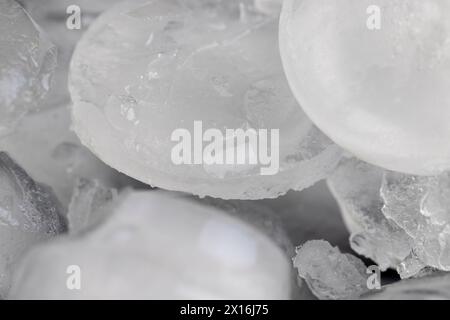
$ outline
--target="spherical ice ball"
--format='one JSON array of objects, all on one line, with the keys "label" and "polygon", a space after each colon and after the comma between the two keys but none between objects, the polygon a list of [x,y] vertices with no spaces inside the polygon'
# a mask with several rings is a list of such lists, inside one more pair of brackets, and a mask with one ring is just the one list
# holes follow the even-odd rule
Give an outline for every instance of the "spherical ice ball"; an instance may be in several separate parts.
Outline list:
[{"label": "spherical ice ball", "polygon": [[280,25],[280,44],[284,67],[292,90],[303,108],[316,125],[338,144],[363,160],[390,170],[421,175],[432,175],[450,169],[450,2],[446,0],[339,0],[285,0]]}]

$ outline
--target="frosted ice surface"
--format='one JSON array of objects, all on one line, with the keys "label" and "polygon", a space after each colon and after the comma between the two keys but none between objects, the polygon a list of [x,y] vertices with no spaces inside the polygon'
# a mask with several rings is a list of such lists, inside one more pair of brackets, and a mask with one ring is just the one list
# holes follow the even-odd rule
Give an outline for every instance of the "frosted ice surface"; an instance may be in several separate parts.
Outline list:
[{"label": "frosted ice surface", "polygon": [[82,178],[77,181],[77,183],[68,210],[68,214],[69,232],[74,233],[82,232],[99,224],[105,219],[106,206],[117,197],[117,191],[114,189],[106,188],[100,185],[99,181]]},{"label": "frosted ice surface", "polygon": [[450,46],[448,40],[450,33],[450,2],[445,0],[377,0],[344,0],[340,1],[324,0],[286,0],[283,4],[280,27],[280,47],[286,73],[292,89],[306,113],[321,130],[335,142],[362,160],[391,170],[420,175],[434,175],[450,169],[450,127],[447,122],[450,117]]},{"label": "frosted ice surface", "polygon": [[66,229],[65,222],[61,215],[61,209],[58,201],[50,189],[33,181],[22,168],[20,168],[5,152],[0,152],[0,297],[5,297],[10,286],[11,278],[11,274],[15,267],[20,256],[27,250],[38,242],[55,236]]},{"label": "frosted ice surface", "polygon": [[254,227],[274,241],[284,251],[288,257],[292,257],[294,254],[294,247],[286,232],[282,221],[278,214],[262,203],[255,201],[225,200],[210,198],[203,199],[199,199],[200,203],[209,205],[227,212],[228,215],[235,217],[248,224]]},{"label": "frosted ice surface", "polygon": [[367,295],[363,297],[364,299],[385,300],[450,300],[450,275],[447,273],[436,273],[429,276],[416,279],[409,279],[394,283],[394,284],[385,286],[381,291],[376,293]]},{"label": "frosted ice surface", "polygon": [[383,201],[380,195],[380,189],[383,177],[383,170],[353,158],[343,160],[338,168],[328,180],[329,186],[339,205],[345,221],[351,234],[350,241],[351,246],[356,252],[373,260],[384,270],[390,267],[396,267],[411,254],[411,239],[404,230],[385,217],[382,211]]},{"label": "frosted ice surface", "polygon": [[[314,127],[303,113],[293,97],[284,76],[277,47],[278,22],[276,17],[263,14],[253,8],[253,1],[239,1],[159,0],[150,2],[142,0],[120,4],[98,18],[79,43],[72,60],[69,84],[74,105],[72,110],[74,127],[82,142],[105,162],[118,170],[146,183],[166,189],[184,191],[203,196],[246,199],[274,198],[292,189],[303,189],[324,178],[337,164],[341,151]],[[280,129],[280,171],[277,175],[261,176],[259,165],[175,165],[171,159],[171,150],[177,144],[171,141],[171,135],[177,129],[185,128],[193,135],[193,121],[202,121],[204,129],[214,128],[223,132],[227,129]]]},{"label": "frosted ice surface", "polygon": [[[152,299],[288,299],[291,291],[291,277],[289,260],[284,253],[273,241],[256,229],[228,215],[223,211],[191,200],[185,195],[160,191],[126,193],[120,196],[112,210],[110,218],[96,229],[81,236],[62,238],[30,251],[17,271],[10,298],[90,299],[94,298],[117,299],[123,298]],[[66,290],[67,268],[72,265],[79,266],[81,273],[81,290]]]},{"label": "frosted ice surface", "polygon": [[50,89],[53,72],[56,66],[56,49],[38,26],[18,3],[13,0],[0,0],[0,7],[0,122],[0,136],[8,134],[25,113],[36,108]]},{"label": "frosted ice surface", "polygon": [[81,144],[78,138],[70,129],[70,113],[67,106],[63,105],[55,108],[47,108],[38,112],[28,114],[17,128],[10,134],[0,139],[0,149],[8,152],[28,173],[34,179],[51,186],[58,198],[66,209],[70,201],[77,179],[84,178],[97,180],[107,188],[116,188],[120,189],[125,186],[142,187],[136,181],[123,175],[106,165]]},{"label": "frosted ice surface", "polygon": [[446,173],[436,177],[422,177],[405,175],[391,172],[386,172],[384,179],[381,193],[385,203],[383,211],[386,216],[394,221],[413,239],[413,251],[412,260],[401,269],[407,274],[411,273],[408,268],[420,269],[420,265],[427,266],[446,271],[450,271],[450,209],[449,205],[450,199],[450,174]]},{"label": "frosted ice surface", "polygon": [[[47,97],[45,106],[52,106],[69,102],[70,98],[67,86],[68,71],[72,54],[77,42],[95,18],[102,12],[121,0],[79,0],[75,1],[71,0],[21,0],[21,2],[32,17],[42,28],[49,36],[58,49],[58,65],[54,77],[54,84],[51,89],[51,94]],[[80,7],[81,29],[68,29],[67,22],[73,22],[74,11],[70,10],[74,5]]]},{"label": "frosted ice surface", "polygon": [[297,249],[297,255],[294,260],[294,266],[298,268],[299,276],[304,278],[312,292],[320,299],[353,299],[358,297],[368,291],[367,284],[366,266],[361,260],[349,254],[342,254],[337,247],[332,247],[328,242],[321,240],[315,240],[307,242]]}]

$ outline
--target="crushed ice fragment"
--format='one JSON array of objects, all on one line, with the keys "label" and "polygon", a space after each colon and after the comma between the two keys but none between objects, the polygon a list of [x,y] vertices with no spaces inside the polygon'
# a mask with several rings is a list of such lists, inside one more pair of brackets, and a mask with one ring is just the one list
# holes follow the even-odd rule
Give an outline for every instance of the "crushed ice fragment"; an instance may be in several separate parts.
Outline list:
[{"label": "crushed ice fragment", "polygon": [[445,271],[450,271],[450,210],[448,205],[450,200],[450,173],[445,173],[435,177],[420,177],[391,172],[385,172],[381,193],[384,203],[383,211],[386,217],[390,219],[403,229],[411,237],[413,250],[416,262],[411,267],[417,269],[417,263]]},{"label": "crushed ice fragment", "polygon": [[10,286],[11,274],[17,265],[18,260],[24,252],[37,243],[55,236],[60,233],[66,230],[66,222],[62,215],[61,206],[51,190],[47,187],[36,182],[4,152],[0,152],[0,297],[5,297]]},{"label": "crushed ice fragment", "polygon": [[362,255],[370,258],[378,264],[383,271],[389,268],[395,268],[411,253],[411,239],[404,230],[384,216],[382,211],[383,201],[380,196],[380,189],[383,178],[383,170],[353,158],[343,160],[336,171],[329,177],[328,184],[340,207],[344,219],[351,234],[350,243],[353,250]]},{"label": "crushed ice fragment", "polygon": [[314,240],[307,242],[297,249],[297,254],[294,260],[294,265],[298,270],[299,276],[305,280],[311,290],[319,299],[328,300],[352,299],[357,298],[368,291],[367,282],[366,266],[361,260],[349,254],[344,254],[336,247],[332,247],[328,242],[321,240]]},{"label": "crushed ice fragment", "polygon": [[0,5],[0,48],[0,137],[10,132],[21,118],[28,112],[37,108],[50,89],[53,73],[56,66],[56,49],[38,25],[33,21],[25,10],[15,0],[1,0]]},{"label": "crushed ice fragment", "polygon": [[[71,0],[20,0],[30,15],[42,28],[47,33],[51,40],[56,46],[58,50],[58,65],[54,74],[54,82],[52,87],[50,93],[45,100],[45,106],[55,106],[70,102],[70,97],[67,86],[68,71],[72,54],[76,44],[82,35],[97,16],[112,5],[123,0],[79,0],[75,1]],[[81,22],[80,29],[68,29],[67,22],[78,18],[78,11],[73,10],[76,6],[80,9],[79,17]]]}]

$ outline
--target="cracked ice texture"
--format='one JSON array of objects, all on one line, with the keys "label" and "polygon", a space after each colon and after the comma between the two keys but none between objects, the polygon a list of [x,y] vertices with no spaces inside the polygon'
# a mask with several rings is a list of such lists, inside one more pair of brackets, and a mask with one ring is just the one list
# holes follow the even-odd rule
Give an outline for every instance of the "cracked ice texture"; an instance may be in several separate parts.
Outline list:
[{"label": "cracked ice texture", "polygon": [[[103,224],[82,235],[61,238],[31,251],[23,260],[15,275],[15,284],[11,291],[10,298],[33,299],[91,299],[95,298],[116,299],[288,299],[291,292],[291,268],[287,256],[273,241],[256,229],[237,219],[229,216],[225,211],[201,204],[196,200],[191,200],[185,195],[160,191],[123,193],[109,208],[110,217]],[[82,290],[66,290],[67,266],[77,264],[82,270]]]},{"label": "cracked ice texture", "polygon": [[[328,137],[360,159],[387,169],[416,175],[434,175],[450,169],[450,127],[447,122],[450,117],[450,45],[450,2],[446,0],[339,0],[285,0],[280,21],[280,48],[287,77],[295,95],[305,111],[312,120]],[[367,24],[377,13],[377,9],[381,9],[381,20],[380,29],[372,30]]]},{"label": "cracked ice texture", "polygon": [[[69,84],[74,105],[72,111],[74,127],[82,142],[101,159],[116,169],[145,183],[171,190],[185,191],[202,196],[247,199],[273,198],[285,193],[290,189],[303,189],[324,178],[338,162],[341,151],[316,129],[303,113],[293,97],[285,79],[277,47],[277,19],[273,16],[267,16],[255,10],[251,1],[195,1],[158,0],[150,2],[141,0],[120,4],[104,14],[94,23],[79,43],[72,60]],[[192,131],[194,120],[201,120],[204,128],[215,128],[223,131],[228,128],[280,129],[280,172],[272,176],[261,176],[259,166],[207,165],[174,165],[171,160],[171,150],[176,144],[170,140],[172,132],[180,127]]]},{"label": "cracked ice texture", "polygon": [[38,242],[53,237],[62,232],[66,229],[64,220],[61,215],[61,210],[58,201],[50,189],[33,181],[22,168],[20,168],[5,152],[0,152],[0,297],[5,297],[10,285],[11,278],[11,274],[16,267],[18,258],[27,250]]},{"label": "cracked ice texture", "polygon": [[344,254],[336,247],[332,247],[328,242],[321,240],[315,240],[307,242],[297,249],[297,254],[294,260],[294,265],[298,270],[299,276],[304,278],[312,292],[320,299],[325,300],[331,299],[336,300],[357,298],[368,291],[367,282],[366,267],[362,261],[354,256],[349,254]]},{"label": "cracked ice texture", "polygon": [[37,108],[40,103],[50,89],[52,76],[56,65],[56,49],[38,26],[18,3],[12,0],[0,0],[0,7],[0,122],[0,137],[10,132],[21,118],[29,111]]},{"label": "cracked ice texture", "polygon": [[390,267],[395,268],[408,257],[411,251],[411,239],[403,229],[385,217],[382,212],[383,202],[380,196],[380,189],[382,185],[384,170],[356,159],[352,158],[343,160],[337,169],[328,179],[329,186],[338,203],[345,222],[351,234],[350,239],[350,244],[353,250],[362,255],[370,258],[378,264],[383,271]]},{"label": "cracked ice texture", "polygon": [[432,268],[445,271],[450,271],[450,258],[449,254],[450,236],[450,216],[449,212],[450,186],[450,174],[446,173],[436,176],[427,177],[408,175],[384,170],[355,159],[345,159],[328,181],[333,193],[339,204],[342,213],[352,234],[350,240],[352,248],[360,254],[370,258],[380,265],[381,269],[396,268],[402,278],[417,276],[424,270]]},{"label": "cracked ice texture", "polygon": [[416,272],[426,266],[450,272],[450,174],[446,173],[435,177],[424,177],[405,175],[391,172],[387,172],[384,177],[381,194],[385,204],[383,210],[385,216],[396,222],[412,239],[412,253],[410,258],[402,265],[400,270],[409,274],[408,269],[413,267]]}]

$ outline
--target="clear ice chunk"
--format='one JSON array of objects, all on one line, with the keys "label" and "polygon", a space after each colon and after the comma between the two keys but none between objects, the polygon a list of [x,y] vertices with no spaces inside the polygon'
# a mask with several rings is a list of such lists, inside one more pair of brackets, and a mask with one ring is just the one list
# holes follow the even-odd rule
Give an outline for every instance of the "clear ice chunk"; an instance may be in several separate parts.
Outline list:
[{"label": "clear ice chunk", "polygon": [[307,242],[297,249],[297,254],[294,260],[294,265],[298,270],[299,276],[305,280],[311,290],[319,299],[326,300],[331,300],[353,299],[357,298],[368,291],[367,280],[366,267],[362,261],[354,256],[349,254],[344,254],[336,247],[332,247],[328,242],[321,240],[314,240]]},{"label": "clear ice chunk", "polygon": [[57,50],[40,28],[20,5],[13,0],[1,0],[0,5],[0,120],[0,136],[9,133],[17,123],[28,111],[36,109],[51,87],[52,75],[56,66]]},{"label": "clear ice chunk", "polygon": [[[86,233],[75,236],[62,237],[29,252],[16,270],[14,285],[8,298],[15,299],[213,299],[288,299],[291,293],[291,265],[285,253],[268,237],[253,227],[229,215],[224,211],[192,200],[185,195],[161,191],[125,192],[111,206],[110,218],[96,228]],[[68,290],[66,269],[75,265],[81,273],[81,290]]]},{"label": "clear ice chunk", "polygon": [[55,236],[60,233],[66,230],[66,225],[65,220],[62,216],[61,208],[58,201],[49,188],[36,182],[4,152],[0,152],[0,297],[5,298],[11,284],[11,275],[17,265],[18,261],[22,254],[37,243]]},{"label": "clear ice chunk", "polygon": [[[74,104],[72,110],[74,128],[83,143],[106,163],[120,171],[145,183],[166,189],[189,192],[201,196],[210,196],[228,199],[251,199],[274,198],[292,189],[301,190],[324,178],[336,165],[341,153],[340,149],[314,127],[304,114],[292,95],[284,75],[277,46],[278,32],[278,19],[272,15],[266,15],[255,9],[252,1],[222,0],[214,1],[136,0],[118,5],[103,14],[95,21],[79,43],[72,59],[69,86]],[[175,165],[171,159],[171,151],[176,144],[170,138],[176,129],[186,129],[193,135],[193,121],[201,121],[204,129],[217,129],[223,134],[226,129],[280,129],[279,170],[276,175],[260,175],[261,165],[210,164]]]},{"label": "clear ice chunk", "polygon": [[328,179],[329,186],[338,203],[345,222],[351,234],[350,243],[353,250],[359,254],[369,258],[376,262],[383,271],[389,268],[395,268],[411,254],[411,239],[403,229],[385,217],[382,211],[383,205],[383,200],[380,195],[380,188],[382,184],[384,171],[379,168],[353,158],[342,160],[338,168]]}]

